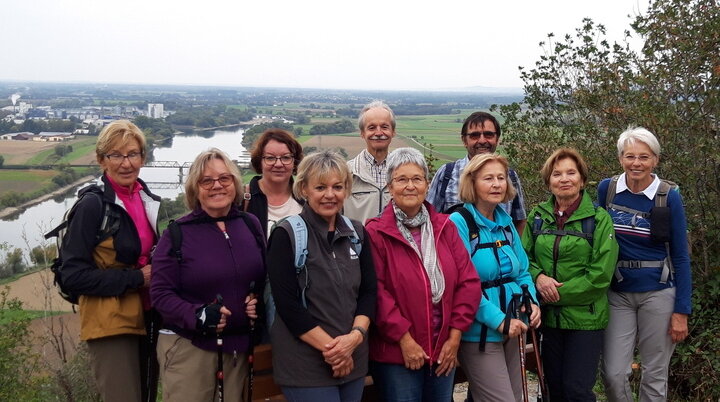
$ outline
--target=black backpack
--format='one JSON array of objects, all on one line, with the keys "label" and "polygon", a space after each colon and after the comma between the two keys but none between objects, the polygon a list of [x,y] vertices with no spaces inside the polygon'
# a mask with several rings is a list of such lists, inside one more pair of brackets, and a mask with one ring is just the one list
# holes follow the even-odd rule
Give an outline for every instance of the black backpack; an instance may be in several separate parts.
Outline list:
[{"label": "black backpack", "polygon": [[66,211],[60,224],[56,227],[44,235],[45,240],[56,236],[57,257],[54,260],[50,268],[53,275],[53,282],[61,297],[72,304],[78,304],[79,299],[79,295],[65,288],[62,283],[62,271],[64,262],[62,256],[62,247],[64,238],[69,235],[68,231],[70,226],[70,223],[81,200],[86,197],[90,197],[100,204],[103,211],[103,215],[100,226],[97,229],[95,239],[95,246],[114,234],[118,231],[120,223],[120,218],[116,211],[114,211],[110,204],[103,201],[103,191],[95,185],[81,191],[78,199],[71,208]]},{"label": "black backpack", "polygon": [[501,247],[507,245],[512,245],[513,237],[512,230],[510,226],[503,227],[503,231],[505,236],[505,240],[486,243],[479,243],[479,229],[470,211],[464,207],[462,203],[460,203],[448,208],[447,213],[457,212],[462,216],[465,221],[469,231],[469,243],[472,249],[470,253],[470,258],[472,258],[479,249],[488,248],[492,248],[492,249],[499,264],[499,255],[497,250]]}]

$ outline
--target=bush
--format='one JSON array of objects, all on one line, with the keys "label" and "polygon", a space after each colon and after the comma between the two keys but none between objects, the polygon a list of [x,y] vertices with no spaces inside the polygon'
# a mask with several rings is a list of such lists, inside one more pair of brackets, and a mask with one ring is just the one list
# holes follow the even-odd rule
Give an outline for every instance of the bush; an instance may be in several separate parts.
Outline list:
[{"label": "bush", "polygon": [[[23,256],[22,249],[16,248],[5,252],[4,261],[0,261],[0,278],[5,278],[23,272],[27,267],[23,260]],[[5,250],[4,244],[0,249],[1,250]]]},{"label": "bush", "polygon": [[720,304],[720,275],[714,275],[709,280],[696,282],[693,297],[693,313],[689,325],[689,335],[687,340],[677,345],[676,349],[671,361],[670,380],[670,390],[674,395],[673,400],[679,399],[696,400],[720,400],[720,344],[720,337],[718,333],[720,326],[720,316],[717,311]]},{"label": "bush", "polygon": [[38,370],[38,358],[31,352],[30,335],[28,328],[30,320],[27,316],[22,314],[22,303],[16,299],[8,299],[8,291],[7,287],[0,292],[0,350],[3,350],[0,354],[0,400],[7,401],[40,400],[38,394],[39,390],[37,378],[32,374]]}]

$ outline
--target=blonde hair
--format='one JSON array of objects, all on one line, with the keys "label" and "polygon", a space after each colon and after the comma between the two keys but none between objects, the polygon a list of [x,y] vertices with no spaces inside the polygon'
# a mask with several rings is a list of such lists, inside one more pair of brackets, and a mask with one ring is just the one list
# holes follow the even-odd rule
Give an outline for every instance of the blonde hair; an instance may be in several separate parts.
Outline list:
[{"label": "blonde hair", "polygon": [[498,162],[504,167],[506,176],[507,187],[502,202],[507,202],[515,198],[516,194],[516,190],[513,185],[509,177],[509,165],[507,159],[501,155],[493,153],[477,155],[471,159],[460,175],[459,186],[459,198],[462,202],[466,202],[475,204],[478,199],[474,184],[475,174],[481,170],[486,165],[491,162]]},{"label": "blonde hair", "polygon": [[307,156],[300,162],[293,187],[293,192],[296,198],[305,198],[303,190],[308,184],[312,177],[321,181],[333,174],[337,174],[344,184],[346,195],[350,194],[352,183],[352,176],[346,163],[339,154],[328,150],[313,153]]},{"label": "blonde hair", "polygon": [[134,124],[127,120],[117,120],[112,122],[103,128],[98,137],[96,144],[96,159],[100,165],[104,157],[115,147],[121,147],[133,140],[138,141],[144,164],[146,153],[146,139],[144,133]]},{"label": "blonde hair", "polygon": [[242,180],[240,172],[236,164],[228,157],[226,153],[216,148],[211,148],[197,155],[189,170],[185,185],[185,204],[189,209],[194,210],[198,207],[199,182],[203,175],[204,170],[208,163],[215,159],[222,161],[234,179],[235,193],[233,204],[238,205],[243,198]]}]

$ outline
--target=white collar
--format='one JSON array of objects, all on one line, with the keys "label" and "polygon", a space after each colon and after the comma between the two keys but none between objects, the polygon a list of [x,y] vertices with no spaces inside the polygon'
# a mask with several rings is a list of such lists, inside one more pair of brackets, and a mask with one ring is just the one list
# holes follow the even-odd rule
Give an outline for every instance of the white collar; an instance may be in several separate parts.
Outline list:
[{"label": "white collar", "polygon": [[652,175],[654,179],[646,188],[638,193],[633,193],[627,185],[626,178],[626,173],[622,173],[619,178],[617,183],[616,190],[616,194],[626,190],[634,194],[644,194],[648,199],[653,200],[657,191],[659,187],[660,181],[659,177],[653,173]]}]

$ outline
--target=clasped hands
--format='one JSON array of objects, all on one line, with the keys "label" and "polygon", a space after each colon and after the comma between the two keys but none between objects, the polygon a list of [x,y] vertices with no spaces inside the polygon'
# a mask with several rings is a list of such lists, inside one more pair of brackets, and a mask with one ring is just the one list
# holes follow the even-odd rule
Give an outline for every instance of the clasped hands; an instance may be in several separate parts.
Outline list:
[{"label": "clasped hands", "polygon": [[339,378],[349,375],[352,371],[354,367],[354,362],[352,355],[355,350],[363,341],[363,336],[359,331],[351,330],[348,334],[337,336],[325,345],[325,351],[322,352],[325,362],[330,365],[333,371],[333,377]]}]

